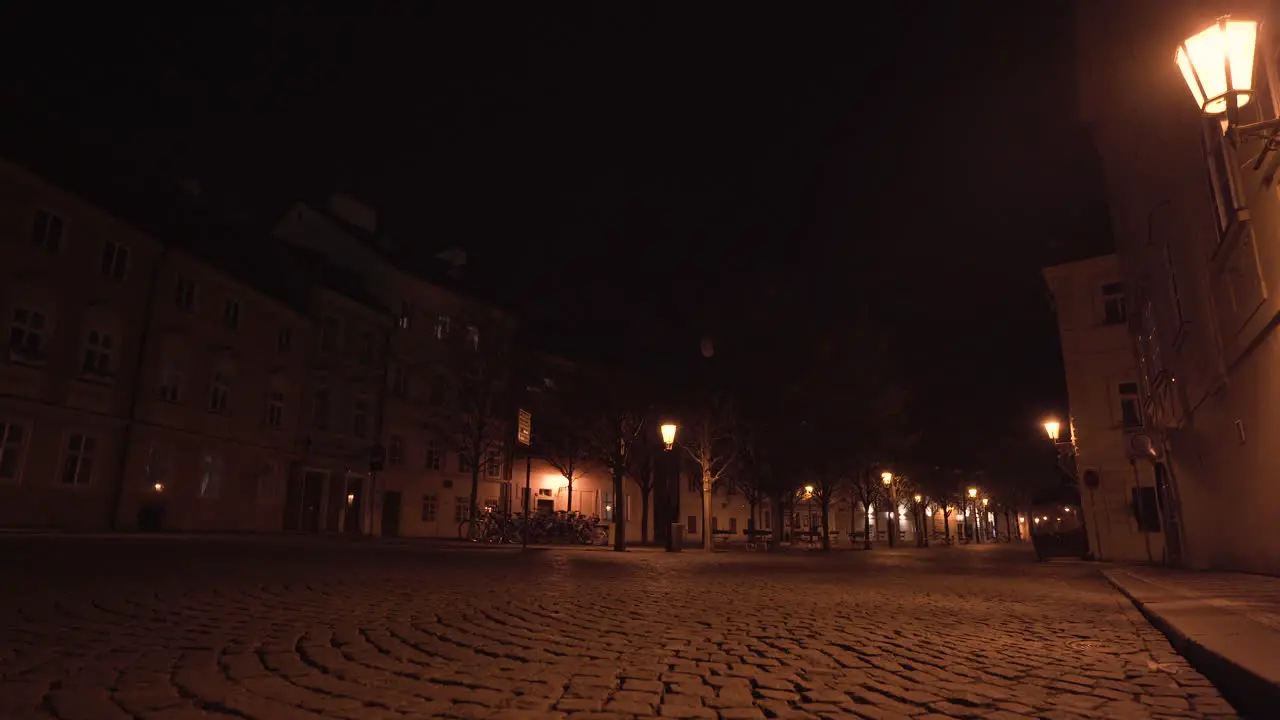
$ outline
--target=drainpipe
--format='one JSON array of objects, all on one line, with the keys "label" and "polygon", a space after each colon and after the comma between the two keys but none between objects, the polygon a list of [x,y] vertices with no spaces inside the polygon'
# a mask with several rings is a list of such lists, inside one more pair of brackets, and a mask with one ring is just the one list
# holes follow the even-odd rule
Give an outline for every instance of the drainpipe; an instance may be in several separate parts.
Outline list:
[{"label": "drainpipe", "polygon": [[125,491],[126,474],[134,438],[137,410],[142,392],[141,381],[149,348],[152,329],[155,320],[153,312],[160,275],[168,257],[169,249],[165,244],[157,257],[149,279],[149,284],[144,306],[144,320],[139,337],[137,357],[134,365],[130,386],[131,391],[119,455],[117,471],[117,480],[114,488],[109,526],[113,531],[118,529]]}]

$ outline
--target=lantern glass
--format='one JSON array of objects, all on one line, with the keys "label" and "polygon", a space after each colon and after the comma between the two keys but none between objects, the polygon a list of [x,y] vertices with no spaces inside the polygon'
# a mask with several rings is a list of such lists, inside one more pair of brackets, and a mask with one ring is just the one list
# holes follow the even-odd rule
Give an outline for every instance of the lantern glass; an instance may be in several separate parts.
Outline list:
[{"label": "lantern glass", "polygon": [[1206,115],[1214,115],[1226,112],[1230,94],[1236,94],[1238,107],[1246,105],[1251,100],[1257,32],[1257,23],[1252,21],[1228,21],[1217,23],[1186,39],[1175,52],[1175,61],[1197,104]]},{"label": "lantern glass", "polygon": [[1055,442],[1059,439],[1061,426],[1059,422],[1052,420],[1044,422],[1043,426],[1047,435],[1051,441]]},{"label": "lantern glass", "polygon": [[673,446],[675,439],[678,425],[670,423],[661,425],[660,430],[663,442],[669,448]]}]

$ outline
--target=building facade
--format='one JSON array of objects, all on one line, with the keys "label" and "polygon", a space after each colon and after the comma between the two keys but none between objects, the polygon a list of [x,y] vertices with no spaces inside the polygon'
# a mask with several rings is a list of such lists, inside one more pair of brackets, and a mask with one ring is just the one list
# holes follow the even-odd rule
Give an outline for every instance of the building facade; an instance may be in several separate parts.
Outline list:
[{"label": "building facade", "polygon": [[1165,541],[1160,508],[1170,503],[1157,501],[1157,493],[1169,487],[1157,488],[1157,465],[1132,452],[1134,438],[1146,436],[1135,345],[1129,317],[1124,280],[1117,256],[1107,255],[1050,267],[1043,272],[1051,291],[1058,320],[1071,413],[1061,447],[1072,447],[1089,547],[1098,560],[1149,562],[1167,562],[1171,555]]},{"label": "building facade", "polygon": [[1253,72],[1253,93],[1238,120],[1242,123],[1270,120],[1278,115],[1277,10],[1274,2],[1207,3],[1179,0],[1166,2],[1078,3],[1079,114],[1092,130],[1104,169],[1114,234],[1134,324],[1144,419],[1158,439],[1156,450],[1171,490],[1162,512],[1173,519],[1184,565],[1280,574],[1280,537],[1271,531],[1271,508],[1280,498],[1269,441],[1280,429],[1280,337],[1274,332],[1280,300],[1274,289],[1280,281],[1280,200],[1276,188],[1275,157],[1264,138],[1241,140],[1224,133],[1224,118],[1201,112],[1173,58],[1176,46],[1214,23],[1219,13],[1260,21]]}]

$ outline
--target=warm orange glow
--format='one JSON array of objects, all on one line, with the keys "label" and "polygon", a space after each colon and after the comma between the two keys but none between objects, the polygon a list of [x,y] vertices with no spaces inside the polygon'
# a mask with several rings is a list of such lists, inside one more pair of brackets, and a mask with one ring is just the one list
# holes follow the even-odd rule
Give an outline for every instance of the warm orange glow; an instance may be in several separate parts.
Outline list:
[{"label": "warm orange glow", "polygon": [[661,436],[666,448],[671,449],[675,441],[677,430],[677,425],[672,423],[662,424],[660,428]]},{"label": "warm orange glow", "polygon": [[913,499],[916,503],[920,503],[922,500],[922,496],[919,494],[915,494]]},{"label": "warm orange glow", "polygon": [[814,486],[810,485],[806,485],[804,489],[806,494],[810,494],[809,495],[813,494],[814,490]]},{"label": "warm orange glow", "polygon": [[881,477],[883,484],[887,486],[891,484],[893,476],[891,472],[886,471],[881,473]]},{"label": "warm orange glow", "polygon": [[976,487],[970,487],[967,491],[970,498],[976,498],[978,491]]},{"label": "warm orange glow", "polygon": [[159,482],[154,484],[154,488],[155,492],[162,492],[164,489],[164,484]]},{"label": "warm orange glow", "polygon": [[[1258,23],[1251,21],[1228,21],[1217,23],[1185,40],[1175,53],[1175,61],[1197,104],[1206,115],[1226,113],[1229,93],[1236,93],[1238,105],[1242,107],[1249,102],[1252,90],[1254,60]],[[1228,84],[1228,66],[1230,75]]]},{"label": "warm orange glow", "polygon": [[985,508],[987,506],[989,502],[989,498],[983,498],[982,500],[982,504]]},{"label": "warm orange glow", "polygon": [[1043,423],[1043,426],[1047,435],[1052,442],[1057,442],[1060,436],[1060,432],[1061,426],[1059,422],[1055,420],[1050,420]]},{"label": "warm orange glow", "polygon": [[347,503],[349,504],[353,503],[355,498],[354,494],[348,494],[347,497]]}]

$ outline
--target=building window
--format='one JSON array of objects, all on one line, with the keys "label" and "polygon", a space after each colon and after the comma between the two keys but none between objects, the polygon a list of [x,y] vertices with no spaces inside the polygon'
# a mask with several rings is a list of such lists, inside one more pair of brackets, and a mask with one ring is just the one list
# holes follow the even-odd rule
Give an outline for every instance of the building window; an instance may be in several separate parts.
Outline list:
[{"label": "building window", "polygon": [[196,308],[198,292],[197,286],[195,282],[186,278],[178,277],[175,288],[175,305],[179,308],[187,312],[194,312]]},{"label": "building window", "polygon": [[320,329],[320,348],[322,352],[329,352],[334,349],[338,333],[338,325],[335,319],[330,317],[323,320]]},{"label": "building window", "polygon": [[442,455],[438,446],[434,440],[429,440],[426,444],[425,469],[429,470],[440,471],[442,463]]},{"label": "building window", "polygon": [[393,465],[398,465],[402,464],[403,460],[404,445],[402,436],[393,434],[389,436],[388,449],[388,462]]},{"label": "building window", "polygon": [[116,242],[107,241],[104,245],[101,261],[101,271],[104,276],[121,281],[125,279],[130,256],[130,249]]},{"label": "building window", "polygon": [[240,325],[240,305],[237,299],[227,299],[224,304],[224,311],[223,318],[225,326],[231,329],[238,329]]},{"label": "building window", "polygon": [[1142,426],[1142,422],[1138,394],[1138,386],[1136,382],[1126,382],[1118,384],[1118,391],[1120,398],[1121,422],[1124,427],[1129,428]]},{"label": "building window", "polygon": [[43,339],[47,326],[47,318],[44,312],[25,307],[16,307],[13,312],[9,338],[9,345],[10,351],[22,357],[33,359],[40,358],[43,347]]},{"label": "building window", "polygon": [[467,473],[472,471],[472,467],[471,458],[467,452],[458,452],[458,468],[459,472]]},{"label": "building window", "polygon": [[159,389],[159,395],[162,400],[172,403],[181,403],[185,388],[185,376],[183,367],[181,362],[175,358],[169,357],[164,360]]},{"label": "building window", "polygon": [[292,345],[292,333],[291,328],[286,327],[279,329],[277,336],[277,350],[280,352],[286,352],[290,350]]},{"label": "building window", "polygon": [[438,497],[435,495],[424,495],[422,499],[421,518],[422,522],[435,522],[437,518],[438,506]]},{"label": "building window", "polygon": [[85,434],[73,434],[69,436],[63,463],[61,480],[64,485],[81,486],[88,486],[92,480],[92,474],[96,452],[96,439]]},{"label": "building window", "polygon": [[332,399],[331,390],[327,388],[321,388],[316,390],[313,396],[312,409],[312,423],[314,428],[319,429],[328,429],[332,413]]},{"label": "building window", "polygon": [[737,527],[736,518],[729,518],[729,531],[731,534],[737,532]]},{"label": "building window", "polygon": [[688,492],[701,494],[703,489],[702,484],[701,477],[697,475],[690,475],[688,478]]},{"label": "building window", "polygon": [[81,370],[83,374],[101,377],[109,377],[111,373],[114,344],[110,334],[95,330],[91,330],[88,334],[84,351],[82,366]]},{"label": "building window", "polygon": [[711,522],[711,529],[712,533],[717,532],[719,528],[718,517],[712,515]]},{"label": "building window", "polygon": [[1234,169],[1237,165],[1234,159],[1231,155],[1216,118],[1205,123],[1204,150],[1209,169],[1211,190],[1216,216],[1219,242],[1225,239],[1239,218],[1239,211],[1242,207],[1237,190],[1237,180]]},{"label": "building window", "polygon": [[1131,488],[1131,507],[1138,525],[1138,531],[1146,533],[1157,533],[1162,531],[1158,506],[1156,488],[1152,487]]},{"label": "building window", "polygon": [[434,328],[434,334],[437,339],[444,339],[448,337],[450,329],[450,318],[445,315],[437,315]]},{"label": "building window", "polygon": [[484,509],[491,511],[499,507],[498,503],[498,499],[494,498],[485,498],[483,505]]},{"label": "building window", "polygon": [[397,322],[399,329],[409,329],[411,324],[411,315],[412,311],[411,304],[407,301],[402,301],[400,314]]},{"label": "building window", "polygon": [[478,351],[480,340],[480,332],[478,327],[474,325],[469,325],[467,328],[467,342],[472,348],[474,350]]},{"label": "building window", "polygon": [[770,530],[771,517],[772,513],[765,509],[762,519],[762,529],[766,530]]},{"label": "building window", "polygon": [[0,422],[0,482],[14,482],[20,479],[25,450],[27,433],[23,425],[11,422]]},{"label": "building window", "polygon": [[207,408],[210,412],[220,413],[226,411],[228,404],[231,385],[231,378],[226,372],[214,372],[210,387]]},{"label": "building window", "polygon": [[358,396],[355,400],[353,406],[352,430],[354,435],[361,438],[365,437],[368,431],[369,411],[370,402],[368,398],[363,396]]},{"label": "building window", "polygon": [[283,392],[277,391],[273,391],[269,394],[267,410],[267,425],[273,428],[281,428],[283,425],[284,401],[284,396]]},{"label": "building window", "polygon": [[696,534],[698,531],[698,517],[694,515],[687,516],[686,531],[689,534]]},{"label": "building window", "polygon": [[1124,324],[1127,320],[1125,297],[1123,283],[1105,283],[1101,289],[1103,300],[1103,321],[1105,325],[1113,325]]},{"label": "building window", "polygon": [[454,481],[451,479],[442,479],[442,487],[446,489],[452,489],[454,486]]},{"label": "building window", "polygon": [[360,361],[364,364],[369,364],[373,362],[375,354],[375,339],[373,333],[367,332],[361,332],[361,339]]},{"label": "building window", "polygon": [[220,495],[223,468],[221,456],[206,454],[203,458],[201,476],[198,497],[207,499],[216,498]]},{"label": "building window", "polygon": [[61,252],[64,226],[64,221],[60,216],[44,210],[36,210],[32,230],[32,244],[51,254],[57,254]]},{"label": "building window", "polygon": [[392,369],[392,391],[394,395],[405,398],[408,394],[408,371],[404,365],[397,363]]},{"label": "building window", "polygon": [[455,510],[454,517],[455,521],[460,523],[468,520],[470,516],[470,502],[468,497],[455,497]]},{"label": "building window", "polygon": [[500,455],[497,450],[489,450],[487,454],[486,470],[488,478],[497,478],[501,477],[501,466]]}]

